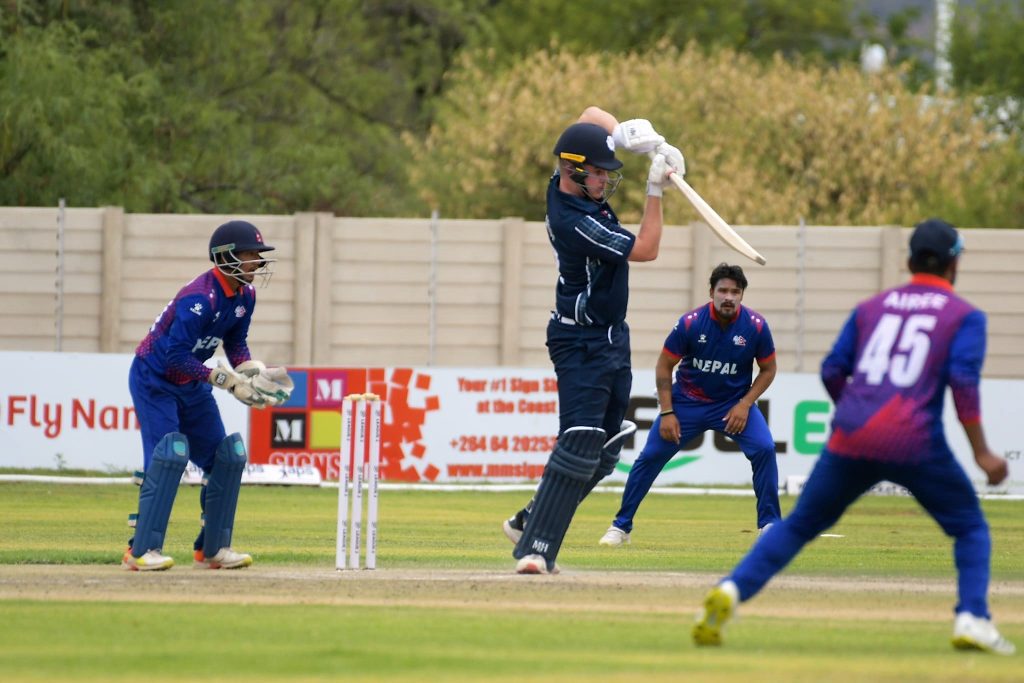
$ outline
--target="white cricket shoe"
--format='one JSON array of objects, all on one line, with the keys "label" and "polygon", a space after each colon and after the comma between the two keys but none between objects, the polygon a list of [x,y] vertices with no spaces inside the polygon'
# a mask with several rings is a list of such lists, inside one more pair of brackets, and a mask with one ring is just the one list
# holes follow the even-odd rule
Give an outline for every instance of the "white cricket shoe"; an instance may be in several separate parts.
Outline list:
[{"label": "white cricket shoe", "polygon": [[609,527],[598,543],[602,546],[618,547],[630,543],[630,534],[613,525]]},{"label": "white cricket shoe", "polygon": [[769,529],[773,526],[774,522],[770,522],[761,527],[758,531],[758,536],[759,538],[765,534],[766,534]]},{"label": "white cricket shoe", "polygon": [[223,547],[212,558],[206,558],[202,550],[195,551],[193,567],[201,569],[236,569],[248,567],[254,562],[250,554],[236,552],[231,547]]},{"label": "white cricket shoe", "polygon": [[170,569],[174,564],[173,558],[163,555],[159,549],[149,550],[139,558],[135,558],[132,554],[129,548],[123,555],[121,566],[126,569],[133,571],[158,571]]},{"label": "white cricket shoe", "polygon": [[726,580],[714,587],[707,595],[704,602],[704,613],[700,616],[692,631],[692,638],[698,646],[721,645],[722,631],[726,623],[732,616],[739,602],[738,588],[732,580]]},{"label": "white cricket shoe", "polygon": [[952,643],[954,648],[964,650],[978,650],[1003,655],[1013,655],[1016,650],[1015,646],[1001,635],[990,620],[965,612],[961,612],[956,615],[954,625]]},{"label": "white cricket shoe", "polygon": [[530,575],[558,574],[557,564],[555,569],[549,572],[546,559],[542,555],[536,554],[529,554],[518,560],[516,567],[516,573]]}]

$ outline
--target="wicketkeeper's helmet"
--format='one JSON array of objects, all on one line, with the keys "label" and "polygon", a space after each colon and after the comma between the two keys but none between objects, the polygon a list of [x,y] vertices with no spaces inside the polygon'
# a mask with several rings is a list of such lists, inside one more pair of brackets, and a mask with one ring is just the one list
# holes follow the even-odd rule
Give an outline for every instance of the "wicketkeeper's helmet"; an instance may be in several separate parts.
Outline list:
[{"label": "wicketkeeper's helmet", "polygon": [[[274,247],[265,243],[259,230],[249,222],[240,220],[233,220],[219,226],[210,238],[209,257],[222,273],[243,285],[251,283],[254,276],[260,276],[260,286],[265,286],[273,272],[273,265],[277,260],[262,258],[262,252],[273,251]],[[241,261],[236,254],[253,250],[261,254],[258,260]],[[249,274],[245,273],[243,266],[254,262],[261,264],[258,269]]]},{"label": "wicketkeeper's helmet", "polygon": [[247,221],[233,220],[218,227],[211,236],[210,245],[210,260],[216,262],[215,255],[229,251],[239,252],[244,251],[255,251],[262,252],[274,250],[273,246],[265,244],[261,233],[256,227]]}]

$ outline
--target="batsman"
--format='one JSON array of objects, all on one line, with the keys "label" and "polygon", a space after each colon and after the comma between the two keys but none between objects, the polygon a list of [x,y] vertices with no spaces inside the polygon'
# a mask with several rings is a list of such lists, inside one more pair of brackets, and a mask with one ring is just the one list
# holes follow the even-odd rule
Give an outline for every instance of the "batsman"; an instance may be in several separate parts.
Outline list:
[{"label": "batsman", "polygon": [[[226,390],[244,404],[258,408],[286,402],[294,385],[283,368],[269,368],[251,357],[246,341],[255,304],[254,278],[259,277],[262,286],[269,281],[275,261],[262,255],[273,250],[253,224],[235,219],[218,227],[211,237],[208,254],[215,266],[184,286],[162,312],[137,348],[129,373],[129,388],[141,430],[144,470],[135,474],[141,484],[137,514],[129,515],[129,525],[136,529],[122,560],[122,567],[136,571],[168,570],[175,562],[163,552],[165,533],[182,474],[190,460],[204,472],[200,498],[203,523],[194,545],[194,567],[205,569],[240,569],[252,565],[252,557],[231,547],[236,506],[247,455],[239,433],[227,434],[211,389]],[[222,363],[212,370],[204,364],[222,344],[233,369]]]},{"label": "batsman", "polygon": [[[532,502],[502,524],[505,533],[516,545],[513,555],[517,560],[516,571],[522,574],[546,574],[556,571],[555,560],[579,502],[616,466],[624,437],[636,429],[634,424],[624,421],[632,383],[629,328],[625,321],[628,299],[629,261],[653,261],[658,254],[663,225],[661,196],[670,173],[686,170],[680,150],[666,143],[647,119],[634,119],[620,124],[612,114],[591,106],[561,134],[553,150],[558,162],[547,189],[546,228],[559,267],[554,310],[547,326],[547,345],[558,381],[560,416],[559,436]],[[652,152],[644,210],[637,235],[623,227],[608,201],[619,185],[622,162],[615,157],[617,147],[643,156]]]}]

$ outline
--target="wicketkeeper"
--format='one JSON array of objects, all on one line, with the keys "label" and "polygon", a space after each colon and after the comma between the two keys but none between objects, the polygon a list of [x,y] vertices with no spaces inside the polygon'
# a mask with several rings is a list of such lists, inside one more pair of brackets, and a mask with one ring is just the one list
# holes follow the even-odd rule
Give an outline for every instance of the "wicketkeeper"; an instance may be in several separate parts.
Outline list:
[{"label": "wicketkeeper", "polygon": [[[259,408],[286,402],[294,385],[283,368],[270,368],[252,358],[246,342],[255,302],[254,278],[259,275],[262,287],[269,280],[275,260],[264,258],[263,253],[275,248],[264,243],[260,230],[248,222],[237,220],[223,224],[212,233],[208,253],[215,266],[183,287],[164,309],[138,347],[129,374],[129,386],[142,434],[144,471],[135,475],[142,480],[137,515],[129,515],[129,524],[136,530],[121,565],[130,570],[165,570],[174,565],[173,559],[162,552],[167,524],[182,474],[189,459],[205,472],[200,496],[203,524],[194,545],[194,567],[207,569],[242,568],[252,564],[252,556],[232,550],[231,538],[242,473],[248,458],[239,433],[227,434],[211,390],[215,387],[229,392],[242,403]],[[222,363],[212,370],[204,364],[221,344],[234,370]]]}]

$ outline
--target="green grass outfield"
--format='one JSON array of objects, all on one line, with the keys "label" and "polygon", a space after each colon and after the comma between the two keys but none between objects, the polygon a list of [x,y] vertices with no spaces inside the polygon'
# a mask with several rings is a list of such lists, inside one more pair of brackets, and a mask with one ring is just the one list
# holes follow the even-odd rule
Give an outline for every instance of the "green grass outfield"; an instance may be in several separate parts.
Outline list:
[{"label": "green grass outfield", "polygon": [[[240,572],[200,572],[187,566],[198,517],[197,488],[180,490],[164,550],[180,563],[167,573],[127,573],[116,566],[129,532],[124,523],[137,495],[135,487],[1,483],[0,494],[0,680],[202,680],[219,681],[321,680],[694,681],[1021,681],[1024,659],[955,652],[949,645],[954,589],[951,543],[910,498],[863,498],[831,532],[842,537],[818,539],[754,601],[744,604],[721,649],[695,649],[688,629],[707,588],[736,562],[755,539],[753,498],[721,496],[651,496],[642,506],[631,546],[611,550],[595,545],[618,506],[618,494],[596,493],[582,505],[559,558],[564,573],[554,577],[519,577],[512,574],[511,546],[500,533],[500,522],[528,497],[521,493],[383,491],[381,501],[378,572],[333,572],[337,490],[245,487],[241,495],[234,545],[255,555],[256,565]],[[991,608],[1004,635],[1024,647],[1024,502],[984,501],[993,536]]]}]

